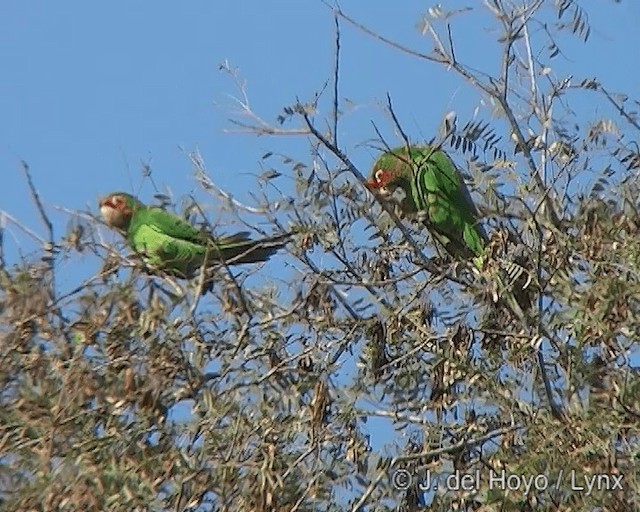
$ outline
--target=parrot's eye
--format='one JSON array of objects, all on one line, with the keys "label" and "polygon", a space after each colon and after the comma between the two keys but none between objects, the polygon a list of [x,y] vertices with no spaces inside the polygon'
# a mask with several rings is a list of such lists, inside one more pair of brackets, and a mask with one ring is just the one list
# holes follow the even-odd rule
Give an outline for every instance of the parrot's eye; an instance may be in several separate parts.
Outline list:
[{"label": "parrot's eye", "polygon": [[380,184],[384,182],[384,179],[386,174],[384,170],[382,169],[378,169],[375,174],[375,179],[378,184]]}]

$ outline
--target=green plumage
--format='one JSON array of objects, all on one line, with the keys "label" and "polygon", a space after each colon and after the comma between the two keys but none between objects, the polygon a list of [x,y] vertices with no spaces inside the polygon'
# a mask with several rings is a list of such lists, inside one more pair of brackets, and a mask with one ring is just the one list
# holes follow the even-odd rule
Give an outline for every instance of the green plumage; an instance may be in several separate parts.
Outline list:
[{"label": "green plumage", "polygon": [[486,235],[478,222],[478,214],[461,174],[447,154],[430,146],[411,146],[408,152],[406,147],[400,147],[385,153],[375,162],[368,186],[387,198],[399,188],[404,191],[404,199],[399,203],[404,213],[424,216],[424,221],[431,233],[454,258],[467,259],[484,254]]},{"label": "green plumage", "polygon": [[215,238],[209,233],[197,229],[181,218],[158,207],[148,207],[131,195],[119,192],[111,194],[100,202],[101,210],[107,224],[120,230],[134,251],[141,255],[146,263],[150,266],[184,278],[191,278],[198,273],[204,263],[207,267],[224,262],[228,264],[254,263],[265,261],[285,244],[288,235],[260,240],[252,240],[246,232]]}]

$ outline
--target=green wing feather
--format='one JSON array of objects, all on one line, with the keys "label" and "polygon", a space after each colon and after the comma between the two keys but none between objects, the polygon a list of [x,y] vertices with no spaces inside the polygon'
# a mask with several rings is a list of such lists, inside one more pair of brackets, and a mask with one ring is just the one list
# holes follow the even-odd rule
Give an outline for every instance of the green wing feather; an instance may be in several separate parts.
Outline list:
[{"label": "green wing feather", "polygon": [[133,224],[147,224],[159,232],[175,239],[187,241],[197,244],[205,244],[207,239],[206,234],[197,229],[186,221],[158,207],[145,207],[136,212],[133,220]]},{"label": "green wing feather", "polygon": [[421,208],[427,211],[428,218],[435,231],[446,239],[443,244],[454,257],[466,258],[481,255],[484,250],[484,242],[486,235],[479,226],[477,220],[478,214],[469,192],[458,169],[449,157],[441,150],[434,151],[429,147],[418,152],[419,157],[411,156],[415,163],[414,180],[414,197],[421,199]]}]

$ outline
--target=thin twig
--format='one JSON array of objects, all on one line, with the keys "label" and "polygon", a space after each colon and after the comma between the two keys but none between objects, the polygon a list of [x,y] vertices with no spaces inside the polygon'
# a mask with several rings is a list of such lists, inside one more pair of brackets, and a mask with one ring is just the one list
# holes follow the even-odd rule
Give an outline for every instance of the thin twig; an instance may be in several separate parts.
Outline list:
[{"label": "thin twig", "polygon": [[422,58],[423,59],[438,63],[442,62],[441,60],[424,53],[416,51],[381,35],[370,29],[364,25],[358,22],[344,13],[340,7],[331,7],[338,16],[345,20],[349,23],[370,36],[382,42],[407,54]]},{"label": "thin twig", "polygon": [[23,159],[22,164],[22,168],[26,178],[30,191],[40,215],[42,221],[45,225],[48,231],[49,235],[49,241],[53,247],[54,241],[54,237],[53,226],[47,215],[43,206],[38,192],[35,187],[31,176],[29,166]]},{"label": "thin twig", "polygon": [[207,190],[212,190],[234,208],[240,209],[253,214],[264,214],[267,210],[264,208],[257,208],[246,205],[233,198],[233,196],[216,185],[209,175],[205,171],[203,162],[201,156],[197,153],[190,153],[188,156],[191,161],[196,168],[196,178],[203,187]]},{"label": "thin twig", "polygon": [[39,242],[44,245],[47,241],[29,228],[27,227],[11,215],[4,210],[0,210],[0,214],[4,220],[3,221],[3,227],[7,220],[14,224],[26,234],[33,238],[35,240]]},{"label": "thin twig", "polygon": [[251,107],[246,89],[246,82],[239,79],[237,70],[232,69],[228,61],[224,61],[219,67],[219,69],[226,72],[233,80],[242,97],[243,98],[230,97],[233,101],[239,105],[238,115],[248,118],[252,121],[248,123],[232,119],[228,120],[233,124],[244,129],[242,130],[223,130],[224,133],[255,133],[258,135],[308,135],[308,132],[300,129],[284,129],[275,127],[264,120],[254,113]]},{"label": "thin twig", "polygon": [[402,128],[399,121],[397,116],[393,108],[391,97],[388,92],[386,96],[387,98],[387,104],[388,110],[397,129],[401,135],[405,143],[407,150],[407,154],[411,154],[408,149],[410,146],[410,142],[408,137]]},{"label": "thin twig", "polygon": [[335,31],[336,31],[335,46],[334,76],[333,105],[333,141],[336,146],[338,146],[338,131],[339,99],[339,75],[340,53],[341,46],[340,45],[340,30],[339,17],[337,13],[334,13]]}]

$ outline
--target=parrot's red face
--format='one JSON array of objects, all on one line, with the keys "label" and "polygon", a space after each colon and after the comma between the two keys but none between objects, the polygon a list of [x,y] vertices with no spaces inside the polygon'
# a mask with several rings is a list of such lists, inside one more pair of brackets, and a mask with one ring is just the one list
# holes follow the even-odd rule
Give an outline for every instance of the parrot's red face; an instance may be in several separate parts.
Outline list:
[{"label": "parrot's red face", "polygon": [[376,190],[384,187],[391,181],[393,177],[392,173],[384,169],[380,168],[381,169],[377,169],[370,180],[366,183],[369,188]]},{"label": "parrot's red face", "polygon": [[396,177],[395,172],[382,168],[378,168],[372,176],[366,183],[367,187],[375,193],[383,198],[387,198],[391,196],[395,187],[393,183]]},{"label": "parrot's red face", "polygon": [[106,224],[114,228],[123,229],[127,229],[134,211],[128,204],[127,198],[121,195],[113,194],[100,200],[99,204],[101,214]]}]

